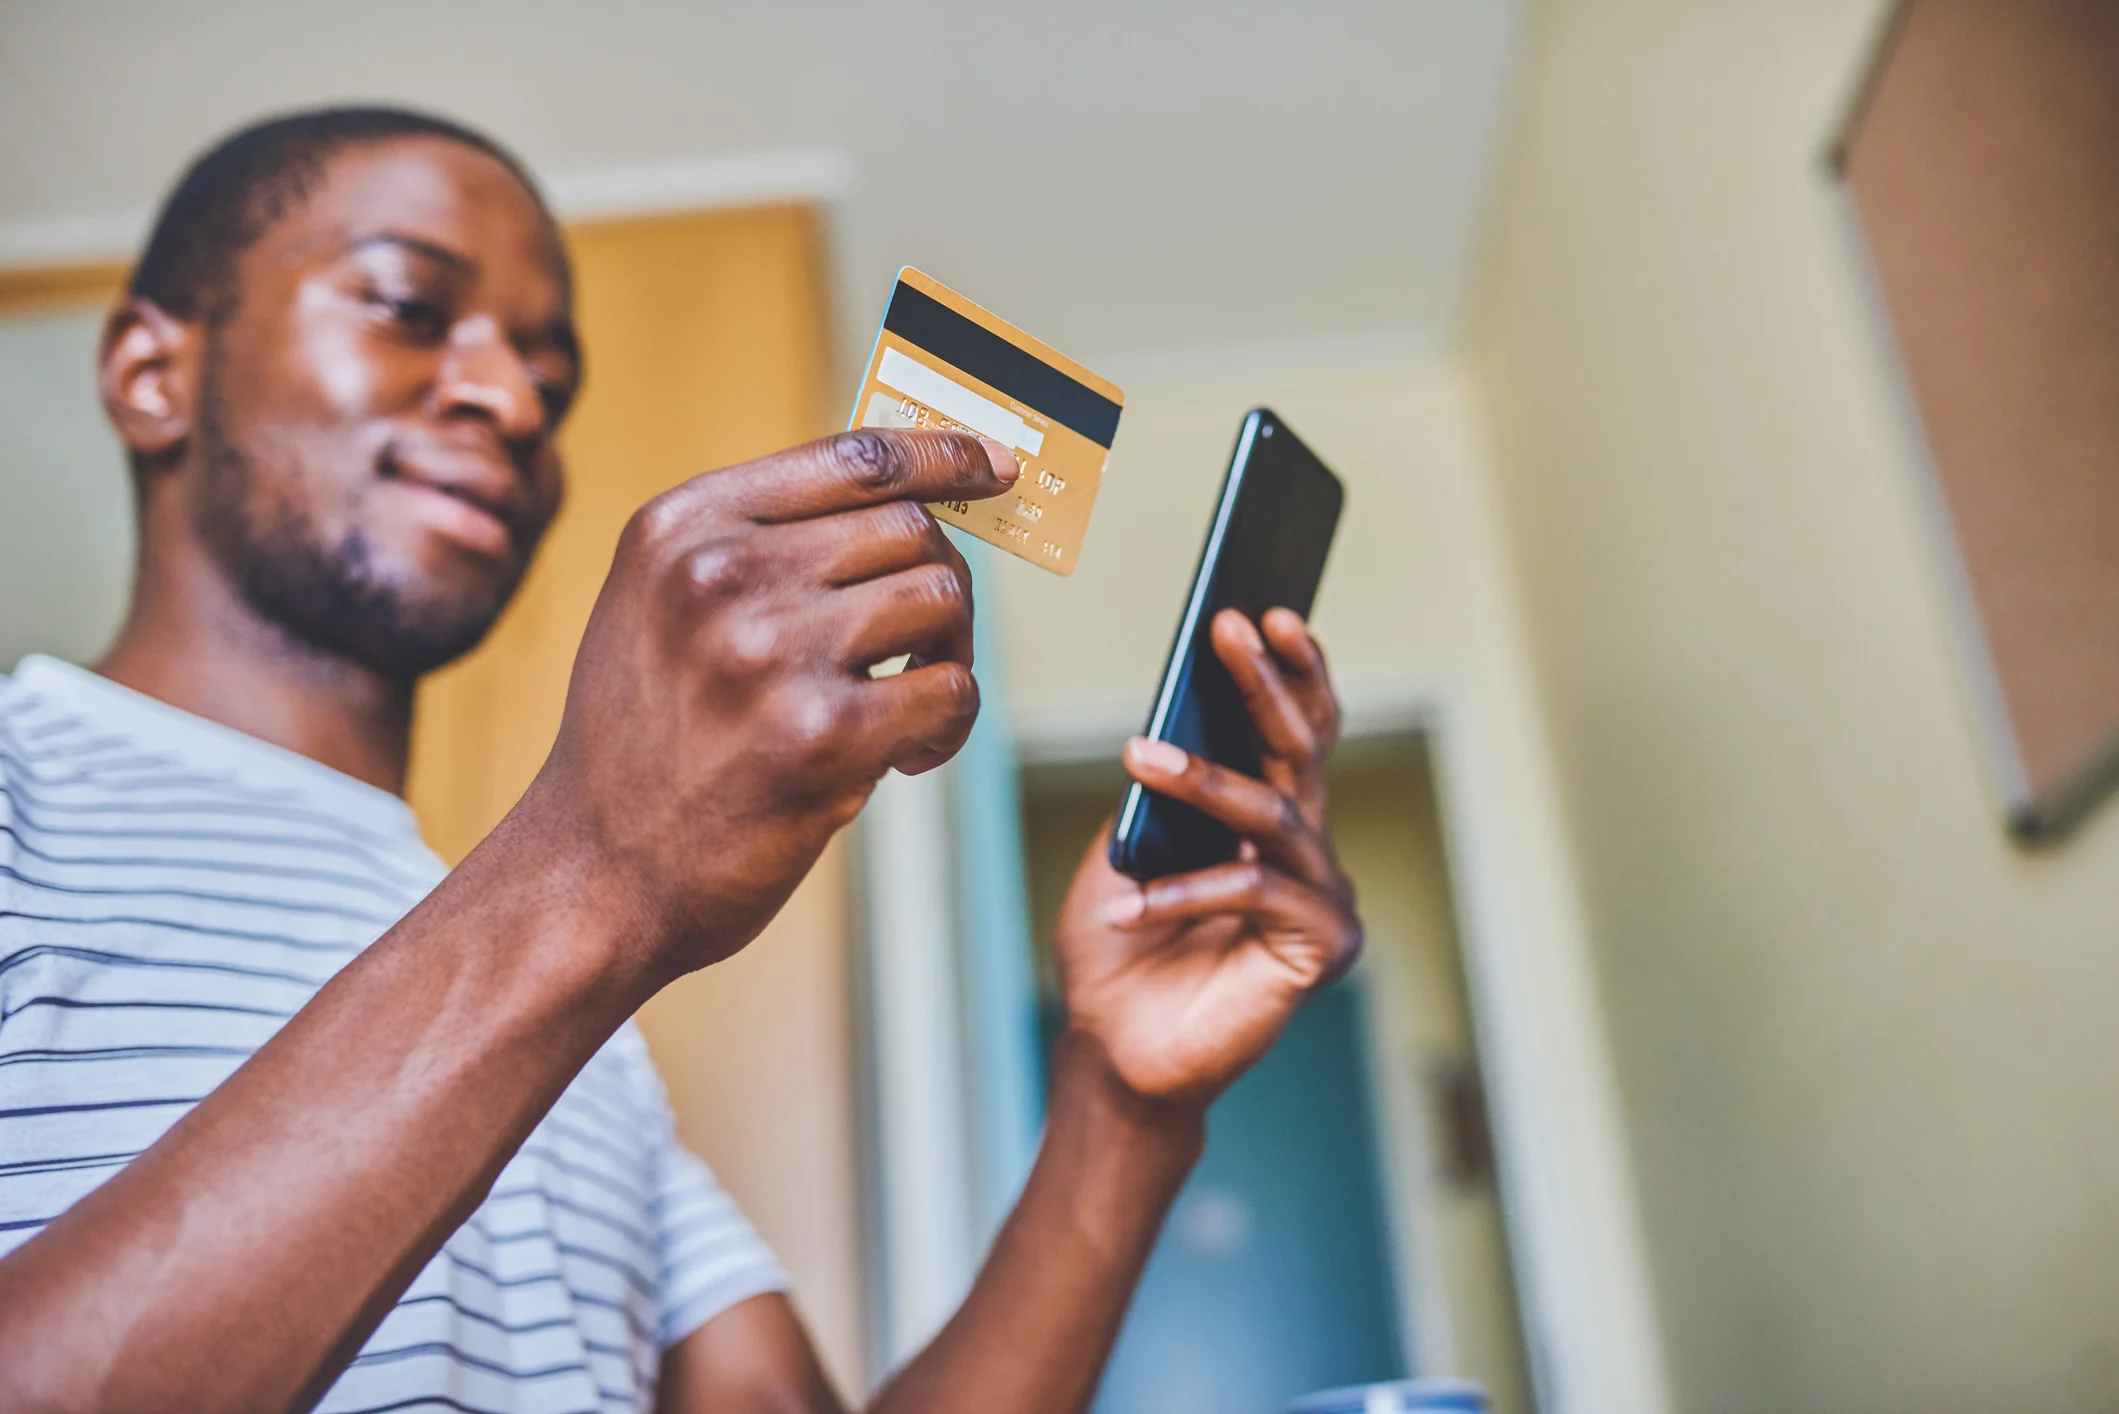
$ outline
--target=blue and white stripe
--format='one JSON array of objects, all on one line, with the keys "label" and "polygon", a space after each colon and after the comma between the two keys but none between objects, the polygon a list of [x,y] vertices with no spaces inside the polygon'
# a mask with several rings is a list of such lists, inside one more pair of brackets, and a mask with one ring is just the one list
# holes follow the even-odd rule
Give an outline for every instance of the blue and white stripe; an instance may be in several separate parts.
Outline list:
[{"label": "blue and white stripe", "polygon": [[[150,1145],[269,1038],[327,979],[424,896],[443,873],[402,801],[302,758],[140,696],[74,667],[33,656],[0,683],[0,1256],[11,1250]],[[662,1350],[735,1302],[786,1285],[783,1272],[703,1164],[676,1142],[666,1098],[638,1033],[629,1025],[596,1055],[505,1168],[489,1197],[409,1288],[319,1408],[326,1411],[600,1411],[650,1408]]]}]

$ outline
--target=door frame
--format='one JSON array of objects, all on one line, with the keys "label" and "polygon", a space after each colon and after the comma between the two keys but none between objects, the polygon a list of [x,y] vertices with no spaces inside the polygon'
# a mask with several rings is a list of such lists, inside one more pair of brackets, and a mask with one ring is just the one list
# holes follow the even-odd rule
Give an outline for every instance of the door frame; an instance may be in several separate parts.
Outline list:
[{"label": "door frame", "polygon": [[[1654,1414],[1667,1407],[1644,1258],[1586,938],[1570,914],[1575,888],[1556,819],[1539,819],[1535,800],[1472,684],[1446,671],[1344,687],[1346,737],[1416,734],[1427,743],[1460,952],[1491,1123],[1500,1192],[1529,1378],[1542,1414]],[[1143,718],[1140,703],[1072,703],[1048,716],[1024,711],[1011,720],[1018,762],[1041,765],[1113,760]],[[902,1111],[969,1124],[963,1052],[932,1046],[929,1065],[875,1076],[877,1122]],[[939,1170],[972,1146],[968,1131],[926,1151],[934,1172],[907,1176],[872,1197],[881,1226],[916,1232],[950,1219],[935,1206],[950,1192],[964,1192],[971,1179]],[[886,1254],[879,1292],[887,1308],[891,1289],[962,1293],[976,1260],[952,1243],[946,1251]],[[956,1015],[962,982],[952,977],[908,1007],[904,990],[865,989],[864,1020],[873,1035],[899,1035]],[[1441,1353],[1417,1327],[1434,1294],[1433,1277],[1406,1256],[1418,1238],[1410,1233],[1393,1255],[1409,1356]],[[916,831],[935,813],[894,809],[882,793],[862,821],[864,855],[875,859],[874,833]],[[894,906],[894,886],[880,882],[865,868],[859,896],[867,937]],[[1380,1084],[1378,1123],[1394,1145],[1403,1124],[1420,1122],[1400,1104],[1383,1104]],[[946,867],[952,845],[945,834],[909,846],[936,867]],[[889,847],[894,857],[909,848],[902,836]]]}]

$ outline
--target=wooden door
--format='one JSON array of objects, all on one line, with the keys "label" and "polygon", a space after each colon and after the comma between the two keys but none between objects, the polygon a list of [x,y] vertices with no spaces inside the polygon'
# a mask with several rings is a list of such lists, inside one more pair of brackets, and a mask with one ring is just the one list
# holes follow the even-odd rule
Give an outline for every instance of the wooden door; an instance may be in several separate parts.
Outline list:
[{"label": "wooden door", "polygon": [[[581,224],[569,229],[587,371],[584,394],[562,437],[569,473],[567,501],[522,590],[486,644],[421,688],[409,796],[434,847],[453,862],[470,849],[517,799],[546,756],[558,725],[575,650],[625,520],[641,502],[687,477],[811,438],[828,429],[829,344],[821,223],[810,208],[783,207]],[[736,960],[676,984],[642,1011],[640,1020],[669,1088],[683,1138],[709,1162],[789,1268],[828,1363],[844,1385],[859,1388],[863,1359],[858,1183],[844,850],[836,845],[765,935]]]}]

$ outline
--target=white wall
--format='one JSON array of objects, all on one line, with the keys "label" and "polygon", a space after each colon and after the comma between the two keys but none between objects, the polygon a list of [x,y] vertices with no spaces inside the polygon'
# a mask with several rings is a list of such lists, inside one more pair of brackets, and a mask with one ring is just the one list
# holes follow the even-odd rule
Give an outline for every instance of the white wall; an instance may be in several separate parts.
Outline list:
[{"label": "white wall", "polygon": [[1317,625],[1344,693],[1364,712],[1384,711],[1438,674],[1475,682],[1508,710],[1528,710],[1527,661],[1488,494],[1475,413],[1463,381],[1445,360],[1408,360],[1305,371],[1270,369],[1136,385],[1116,370],[1129,399],[1076,575],[1061,579],[999,555],[1011,711],[1032,747],[1076,733],[1119,737],[1144,721],[1241,416],[1253,404],[1274,407],[1348,483],[1348,505],[1317,607]]},{"label": "white wall", "polygon": [[127,256],[144,233],[143,214],[206,143],[258,115],[328,101],[403,101],[488,128],[552,179],[564,212],[744,201],[836,198],[843,283],[836,324],[847,346],[866,350],[896,267],[914,262],[1073,355],[1228,340],[1441,330],[1454,322],[1523,9],[1521,0],[1080,0],[1066,7],[950,0],[760,4],[545,0],[187,0],[178,24],[150,0],[6,0],[0,25],[0,259],[89,260]]},{"label": "white wall", "polygon": [[6,673],[25,652],[41,651],[76,660],[93,657],[106,645],[122,614],[131,574],[132,513],[129,477],[118,445],[104,420],[97,398],[94,353],[102,312],[98,310],[0,320],[0,673]]},{"label": "white wall", "polygon": [[1680,1407],[1697,1411],[2107,1409],[2119,1406],[2119,1026],[2119,820],[2109,808],[2061,850],[2027,855],[2004,838],[1905,436],[1820,159],[1846,105],[1882,6],[1869,0],[1547,0],[1528,65],[1475,348],[1609,1010]]},{"label": "white wall", "polygon": [[1650,1414],[1662,1407],[1661,1376],[1599,1027],[1559,808],[1472,394],[1453,365],[1437,360],[1142,383],[1112,368],[1129,401],[1076,576],[1063,580],[1010,560],[1000,574],[1011,703],[1019,735],[1032,755],[1106,754],[1143,721],[1240,416],[1254,402],[1271,404],[1348,482],[1348,506],[1315,617],[1357,727],[1399,725],[1424,712],[1436,729],[1436,759],[1475,1010],[1482,1028],[1517,1239],[1531,1253],[1523,1296],[1532,1308],[1527,1336],[1547,1376],[1548,1414],[1592,1409]]}]

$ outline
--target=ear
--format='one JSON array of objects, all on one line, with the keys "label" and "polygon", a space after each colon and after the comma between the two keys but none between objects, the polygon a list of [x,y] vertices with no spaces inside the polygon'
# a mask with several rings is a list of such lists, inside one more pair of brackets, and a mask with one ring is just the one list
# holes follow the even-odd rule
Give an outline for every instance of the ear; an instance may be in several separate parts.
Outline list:
[{"label": "ear", "polygon": [[99,389],[105,413],[125,445],[145,463],[162,463],[179,454],[192,429],[198,383],[200,332],[196,324],[177,319],[150,301],[128,297],[112,310],[105,323],[99,347]]}]

